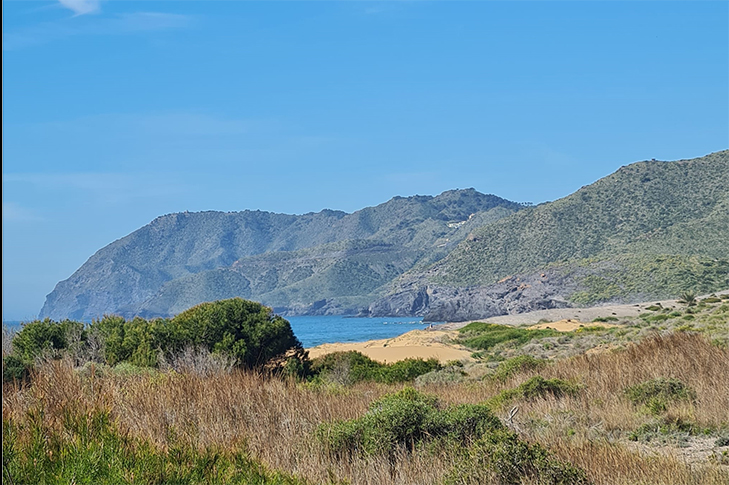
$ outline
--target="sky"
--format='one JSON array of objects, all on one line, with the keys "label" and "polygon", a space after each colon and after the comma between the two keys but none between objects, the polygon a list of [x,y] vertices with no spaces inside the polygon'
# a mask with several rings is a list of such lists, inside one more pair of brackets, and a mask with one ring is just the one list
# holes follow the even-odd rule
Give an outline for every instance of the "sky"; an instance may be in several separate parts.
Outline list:
[{"label": "sky", "polygon": [[8,1],[3,1],[3,228],[3,320],[33,320],[57,282],[67,278],[96,251],[168,212],[255,209],[298,214],[329,208],[350,211],[384,202],[394,196],[434,195],[449,189],[470,187],[523,203],[558,199],[634,161],[694,158],[729,147],[729,2],[613,2],[265,1]]}]

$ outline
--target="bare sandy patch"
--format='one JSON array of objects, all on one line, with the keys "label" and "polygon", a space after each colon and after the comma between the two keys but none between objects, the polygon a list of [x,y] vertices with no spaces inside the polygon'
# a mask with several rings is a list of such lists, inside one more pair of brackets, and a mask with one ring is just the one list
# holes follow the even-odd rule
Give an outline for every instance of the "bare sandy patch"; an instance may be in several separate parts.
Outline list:
[{"label": "bare sandy patch", "polygon": [[308,349],[310,357],[315,358],[330,353],[344,351],[358,351],[374,360],[385,363],[390,363],[410,358],[421,358],[426,359],[435,358],[442,362],[454,360],[472,361],[471,355],[473,351],[449,342],[454,332],[438,330],[414,330],[394,338],[355,343],[339,343],[325,344]]},{"label": "bare sandy patch", "polygon": [[[567,319],[592,322],[594,319],[610,317],[629,320],[639,317],[642,313],[650,312],[647,308],[653,305],[660,305],[665,308],[678,309],[686,307],[676,300],[670,299],[668,300],[650,300],[640,303],[605,305],[581,308],[574,307],[553,309],[539,310],[531,312],[496,316],[463,322],[451,322],[438,325],[438,329],[451,330],[461,328],[473,322],[486,322],[507,325],[532,325],[544,320],[553,322]],[[718,296],[729,294],[729,289],[714,293]],[[697,299],[703,299],[711,295],[700,295]],[[609,325],[599,324],[606,327]]]}]

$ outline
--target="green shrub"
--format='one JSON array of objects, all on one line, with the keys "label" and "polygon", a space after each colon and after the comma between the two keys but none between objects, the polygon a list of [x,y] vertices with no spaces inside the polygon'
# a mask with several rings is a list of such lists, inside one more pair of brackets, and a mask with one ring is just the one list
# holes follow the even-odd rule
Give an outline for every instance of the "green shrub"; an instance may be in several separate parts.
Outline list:
[{"label": "green shrub", "polygon": [[534,376],[517,387],[505,390],[489,400],[488,404],[494,407],[503,405],[516,399],[532,400],[550,395],[556,398],[560,398],[564,396],[573,396],[577,394],[582,387],[578,384],[557,378],[550,379],[546,379],[541,376]]},{"label": "green shrub", "polygon": [[538,359],[528,355],[522,355],[507,360],[500,363],[497,369],[491,374],[491,378],[503,382],[520,373],[533,371],[541,369],[546,365],[547,361],[542,359]]},{"label": "green shrub", "polygon": [[59,322],[48,319],[26,322],[21,329],[13,336],[11,354],[27,364],[31,364],[38,356],[49,354],[53,354],[66,349],[77,340],[82,343],[86,338],[86,333],[82,322],[67,320]]},{"label": "green shrub", "polygon": [[160,351],[167,356],[176,355],[189,348],[202,348],[209,352],[230,355],[239,366],[249,368],[269,366],[285,368],[289,373],[293,372],[305,374],[308,370],[308,359],[302,346],[291,330],[289,322],[279,316],[274,315],[271,309],[258,303],[237,298],[200,304],[170,319],[145,320],[139,317],[129,320],[116,316],[108,316],[92,323],[91,330],[99,333],[103,342],[105,358],[108,364],[113,366],[121,362],[127,362],[133,365],[143,367],[157,366]]},{"label": "green shrub", "polygon": [[709,297],[701,300],[701,302],[706,303],[718,303],[722,301],[721,298],[715,297]]},{"label": "green shrub", "polygon": [[422,375],[442,368],[437,359],[407,359],[390,364],[384,364],[373,360],[361,353],[356,351],[330,353],[313,360],[311,364],[311,374],[322,380],[334,382],[343,385],[347,385],[363,381],[370,381],[388,383],[409,382]]},{"label": "green shrub", "polygon": [[383,374],[383,378],[382,382],[390,383],[401,382],[409,382],[422,375],[432,371],[442,369],[438,360],[433,358],[426,360],[418,358],[411,358],[389,364]]},{"label": "green shrub", "polygon": [[670,403],[683,400],[688,401],[694,400],[696,396],[695,391],[679,380],[670,378],[657,378],[640,383],[625,389],[625,396],[635,405],[644,405],[650,413],[656,415],[665,411]]},{"label": "green shrub", "polygon": [[90,331],[97,332],[103,343],[103,351],[105,360],[112,367],[124,361],[136,366],[157,366],[158,350],[167,345],[171,336],[164,329],[169,326],[169,320],[158,319],[149,321],[139,317],[130,320],[126,320],[119,316],[105,316],[100,320],[92,322]]},{"label": "green shrub", "polygon": [[575,334],[592,333],[596,333],[605,332],[609,329],[603,326],[595,325],[593,326],[581,326],[574,331]]},{"label": "green shrub", "polygon": [[647,307],[646,306],[646,310],[653,311],[658,311],[663,309],[661,305],[652,305]]},{"label": "green shrub", "polygon": [[688,437],[697,433],[696,427],[692,424],[677,418],[673,419],[665,418],[663,419],[644,424],[630,434],[628,438],[632,441],[667,443],[681,443],[686,441]]},{"label": "green shrub", "polygon": [[678,300],[678,303],[684,304],[690,307],[696,305],[697,303],[696,294],[693,292],[686,291],[688,292],[682,292]]},{"label": "green shrub", "polygon": [[508,342],[517,345],[523,345],[534,339],[548,337],[559,336],[561,333],[550,329],[527,329],[514,327],[506,325],[502,325],[479,322],[474,322],[460,329],[461,335],[459,339],[460,343],[470,348],[480,350],[487,350],[501,343]]},{"label": "green shrub", "polygon": [[238,298],[233,298],[200,304],[178,315],[169,321],[169,325],[159,329],[161,346],[166,351],[179,352],[189,345],[206,347],[209,351],[225,353],[236,359],[241,366],[248,368],[261,367],[276,359],[281,359],[288,353],[292,353],[301,360],[305,360],[303,347],[294,334],[288,321],[279,316],[273,314],[272,309],[264,306],[259,303]]},{"label": "green shrub", "polygon": [[525,483],[537,483],[547,485],[579,485],[589,483],[585,472],[567,462],[557,459],[546,449],[538,444],[532,444],[522,440],[514,433],[502,428],[484,435],[465,451],[446,478],[446,484],[479,483],[496,483],[504,485],[517,485]]},{"label": "green shrub", "polygon": [[391,455],[399,450],[406,450],[411,452],[425,444],[437,440],[444,440],[464,444],[488,432],[503,428],[500,422],[486,405],[461,405],[442,410],[434,397],[420,393],[412,388],[406,388],[397,393],[387,395],[371,404],[367,413],[360,418],[346,421],[337,421],[320,425],[317,429],[315,435],[324,448],[333,455],[340,458],[350,454],[360,453],[374,455]]},{"label": "green shrub", "polygon": [[414,380],[414,384],[418,387],[429,385],[436,385],[455,384],[463,381],[464,378],[467,374],[459,367],[450,366],[439,370],[434,370],[419,376]]},{"label": "green shrub", "polygon": [[594,319],[593,318],[593,323],[604,323],[617,321],[620,320],[616,317],[610,316],[606,317],[598,317]]},{"label": "green shrub", "polygon": [[[155,367],[159,365],[159,356],[171,357],[191,348],[203,349],[208,352],[230,356],[240,366],[248,368],[266,368],[304,376],[309,372],[308,356],[286,320],[273,314],[271,309],[255,302],[234,298],[197,305],[172,319],[147,320],[139,317],[129,320],[116,316],[106,316],[85,328],[83,323],[67,320],[56,322],[49,319],[27,323],[13,338],[12,355],[27,367],[40,355],[57,356],[66,351],[81,352],[88,350],[90,338],[99,340],[105,363],[113,367],[123,362],[135,367]],[[402,373],[414,372],[406,364],[399,369]],[[17,362],[12,360],[12,369],[18,369]],[[20,371],[8,370],[9,376]]]},{"label": "green shrub", "polygon": [[12,355],[3,357],[3,382],[19,381],[23,381],[27,379],[29,375],[30,365],[25,363],[20,359]]},{"label": "green shrub", "polygon": [[669,315],[663,314],[656,314],[658,315],[653,315],[646,318],[647,321],[652,322],[656,322],[665,321],[671,318]]}]

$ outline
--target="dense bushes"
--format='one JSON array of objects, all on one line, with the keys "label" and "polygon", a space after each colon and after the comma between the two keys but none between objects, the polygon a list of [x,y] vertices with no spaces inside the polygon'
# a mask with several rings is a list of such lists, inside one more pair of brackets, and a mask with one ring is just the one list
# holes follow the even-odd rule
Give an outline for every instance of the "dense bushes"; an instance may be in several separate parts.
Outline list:
[{"label": "dense bushes", "polygon": [[499,429],[503,426],[485,405],[463,405],[441,410],[435,397],[417,392],[414,388],[406,388],[398,393],[387,395],[371,404],[368,412],[359,419],[322,424],[317,430],[316,436],[329,452],[337,456],[355,453],[374,454],[391,454],[401,449],[412,451],[427,442],[439,439],[464,443],[469,439],[474,439],[491,430]]},{"label": "dense bushes", "polygon": [[311,372],[316,380],[332,382],[343,385],[347,385],[363,381],[370,381],[386,383],[405,382],[413,381],[416,377],[441,368],[437,359],[407,359],[390,364],[382,364],[356,351],[330,353],[313,360],[311,366]]},{"label": "dense bushes", "polygon": [[420,393],[412,388],[406,388],[398,393],[387,395],[371,404],[368,412],[359,419],[326,423],[317,428],[316,437],[325,449],[336,459],[346,459],[356,454],[395,456],[398,451],[450,453],[455,464],[448,478],[448,483],[483,483],[522,484],[526,478],[545,484],[574,484],[587,483],[584,472],[555,458],[542,446],[522,441],[516,434],[506,429],[488,406],[481,404],[463,404],[442,409],[435,397]]},{"label": "dense bushes", "polygon": [[303,347],[293,333],[288,321],[273,314],[272,310],[258,303],[236,298],[197,305],[171,319],[147,320],[139,317],[129,320],[116,316],[107,316],[86,326],[82,323],[67,320],[60,322],[46,320],[27,323],[13,338],[11,355],[5,357],[3,363],[4,380],[21,377],[39,356],[54,356],[64,352],[72,352],[77,359],[82,356],[87,360],[98,360],[112,366],[123,363],[141,367],[159,366],[160,357],[169,359],[192,348],[232,358],[238,366],[247,368],[280,367],[296,373],[307,373],[308,364]]}]

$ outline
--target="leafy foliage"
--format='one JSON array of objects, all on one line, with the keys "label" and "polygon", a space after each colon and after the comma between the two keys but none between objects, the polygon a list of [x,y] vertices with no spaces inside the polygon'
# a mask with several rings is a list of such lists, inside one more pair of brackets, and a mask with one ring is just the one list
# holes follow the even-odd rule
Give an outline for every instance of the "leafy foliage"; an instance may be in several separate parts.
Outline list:
[{"label": "leafy foliage", "polygon": [[309,362],[305,351],[286,320],[273,314],[272,310],[258,303],[237,298],[200,304],[172,319],[147,320],[139,317],[129,320],[116,316],[106,316],[85,328],[83,323],[66,320],[58,323],[48,319],[27,323],[13,338],[11,355],[4,359],[4,376],[6,380],[25,374],[35,358],[51,352],[54,357],[67,350],[82,351],[91,344],[90,336],[98,336],[105,363],[113,367],[121,363],[142,367],[156,367],[161,357],[172,358],[193,348],[232,359],[236,365],[247,368],[283,367],[285,372],[303,376],[307,374]]},{"label": "leafy foliage", "polygon": [[398,393],[387,395],[371,404],[369,411],[359,419],[329,423],[320,426],[316,432],[317,439],[333,454],[339,456],[354,453],[377,454],[391,454],[403,448],[411,452],[425,443],[438,439],[445,439],[465,444],[469,439],[478,437],[489,431],[503,428],[500,422],[491,412],[489,408],[483,405],[462,405],[441,410],[435,397],[420,393],[412,388],[406,388]]},{"label": "leafy foliage", "polygon": [[68,349],[73,344],[74,336],[79,340],[83,339],[84,323],[68,320],[64,320],[60,322],[56,322],[49,319],[45,319],[26,323],[21,330],[13,336],[12,345],[12,352],[15,357],[26,363],[30,363],[45,353],[52,353]]},{"label": "leafy foliage", "polygon": [[689,436],[699,434],[695,425],[680,418],[665,417],[648,423],[645,423],[629,434],[628,438],[632,441],[668,443],[685,441]]},{"label": "leafy foliage", "polygon": [[522,355],[507,360],[499,364],[498,368],[491,374],[491,378],[503,382],[520,373],[534,371],[543,368],[546,364],[545,360],[535,358],[529,355]]},{"label": "leafy foliage", "polygon": [[370,381],[388,383],[409,382],[422,375],[442,368],[437,359],[430,359],[426,360],[411,358],[389,364],[384,364],[373,360],[361,353],[356,351],[330,353],[313,360],[311,366],[311,372],[319,381],[330,381],[344,385],[352,384],[363,381]]},{"label": "leafy foliage", "polygon": [[653,414],[659,414],[665,411],[668,405],[673,402],[682,401],[690,401],[696,399],[696,392],[678,379],[668,378],[656,378],[629,387],[625,389],[625,396],[635,405],[644,405]]},{"label": "leafy foliage", "polygon": [[573,396],[577,394],[581,387],[576,383],[563,380],[558,378],[546,379],[538,375],[533,377],[514,388],[504,390],[487,402],[493,406],[501,406],[516,399],[532,400],[550,395],[556,398],[567,396]]},{"label": "leafy foliage", "polygon": [[460,329],[461,336],[459,342],[468,347],[480,350],[487,350],[498,344],[505,342],[513,343],[515,345],[522,345],[534,339],[561,335],[557,331],[549,329],[537,329],[531,330],[505,325],[501,325],[482,322],[474,322]]},{"label": "leafy foliage", "polygon": [[355,454],[374,455],[392,455],[399,451],[414,452],[432,450],[450,453],[455,464],[445,483],[462,483],[486,481],[479,478],[488,478],[490,483],[516,484],[523,483],[525,479],[536,479],[538,483],[553,484],[586,484],[585,472],[555,458],[543,447],[523,441],[514,433],[506,429],[485,404],[463,404],[442,409],[435,398],[418,392],[409,387],[397,393],[386,396],[372,403],[368,412],[359,419],[322,424],[316,431],[316,437],[332,456],[342,459]]},{"label": "leafy foliage", "polygon": [[496,483],[504,485],[518,485],[524,483],[536,483],[548,485],[578,485],[590,483],[584,471],[564,461],[557,459],[546,449],[538,444],[529,443],[520,439],[516,434],[502,429],[484,435],[471,446],[456,464],[446,480],[446,484],[452,485],[464,483]]}]

